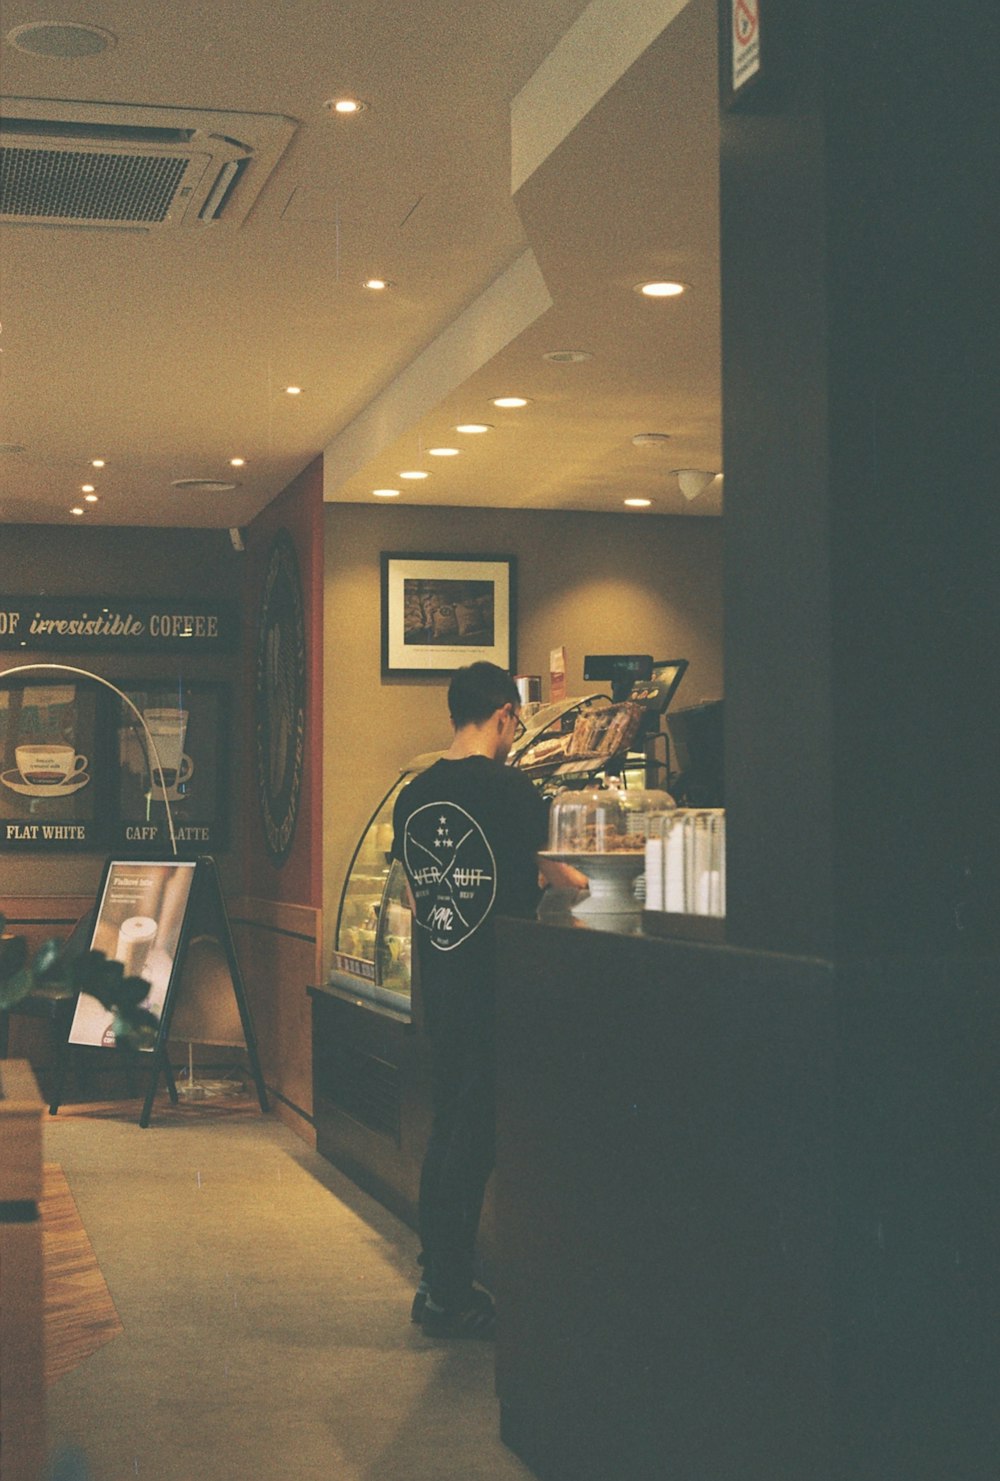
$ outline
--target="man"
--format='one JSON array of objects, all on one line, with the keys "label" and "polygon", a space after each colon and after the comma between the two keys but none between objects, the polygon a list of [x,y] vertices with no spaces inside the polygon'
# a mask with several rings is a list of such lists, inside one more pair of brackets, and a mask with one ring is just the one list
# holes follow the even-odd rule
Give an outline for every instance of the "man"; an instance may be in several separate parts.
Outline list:
[{"label": "man", "polygon": [[473,1285],[474,1250],[485,1187],[494,1163],[494,918],[499,914],[533,918],[540,898],[539,873],[551,884],[586,889],[586,877],[564,864],[536,857],[547,841],[547,808],[542,798],[524,774],[504,766],[511,747],[521,730],[518,690],[508,672],[482,661],[456,672],[448,689],[448,704],[455,736],[447,753],[404,788],[395,805],[393,855],[403,863],[409,885],[426,1032],[431,1040],[433,1075],[433,1124],[421,1174],[419,1215],[423,1277],[413,1304],[413,1318],[429,1336],[492,1337],[496,1318],[491,1297]]}]

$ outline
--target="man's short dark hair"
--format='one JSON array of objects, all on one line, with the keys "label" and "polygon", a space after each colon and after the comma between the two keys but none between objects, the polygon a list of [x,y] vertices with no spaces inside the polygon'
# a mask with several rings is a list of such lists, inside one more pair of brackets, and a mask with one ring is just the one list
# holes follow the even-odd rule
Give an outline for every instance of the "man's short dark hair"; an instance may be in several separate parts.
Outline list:
[{"label": "man's short dark hair", "polygon": [[451,680],[448,691],[448,709],[453,724],[457,730],[469,724],[481,724],[507,703],[512,704],[516,712],[520,704],[520,695],[510,674],[498,666],[485,661],[480,661],[458,670]]}]

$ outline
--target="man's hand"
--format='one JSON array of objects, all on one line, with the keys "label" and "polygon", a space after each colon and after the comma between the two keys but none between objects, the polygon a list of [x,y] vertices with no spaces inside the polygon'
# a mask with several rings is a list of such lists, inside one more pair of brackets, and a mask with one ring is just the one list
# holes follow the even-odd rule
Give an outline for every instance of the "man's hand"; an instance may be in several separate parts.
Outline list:
[{"label": "man's hand", "polygon": [[545,884],[553,888],[580,891],[589,891],[589,879],[585,874],[566,862],[538,856],[537,860],[539,872]]}]

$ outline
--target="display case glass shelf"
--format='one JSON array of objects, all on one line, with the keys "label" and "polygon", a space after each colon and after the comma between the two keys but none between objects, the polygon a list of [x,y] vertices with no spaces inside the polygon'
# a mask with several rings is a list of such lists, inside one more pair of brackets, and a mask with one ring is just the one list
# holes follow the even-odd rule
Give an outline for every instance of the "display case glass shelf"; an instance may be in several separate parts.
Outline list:
[{"label": "display case glass shelf", "polygon": [[365,828],[351,860],[341,898],[327,984],[407,1016],[411,1010],[411,915],[408,907],[405,874],[399,862],[391,860],[393,807],[401,788],[436,757],[420,757],[405,769],[376,807]]}]

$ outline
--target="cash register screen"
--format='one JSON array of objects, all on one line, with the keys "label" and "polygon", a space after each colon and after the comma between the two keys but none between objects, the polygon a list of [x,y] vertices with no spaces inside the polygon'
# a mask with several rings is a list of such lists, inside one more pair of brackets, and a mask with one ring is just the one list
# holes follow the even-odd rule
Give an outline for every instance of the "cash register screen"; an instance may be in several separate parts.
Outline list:
[{"label": "cash register screen", "polygon": [[643,704],[651,714],[661,715],[666,711],[688,666],[688,660],[654,660],[648,677],[636,681],[630,690],[629,698]]},{"label": "cash register screen", "polygon": [[653,660],[650,655],[626,654],[587,655],[584,660],[584,682],[610,682],[612,689],[612,697],[616,702],[626,699],[636,681],[649,679],[653,669]]}]

